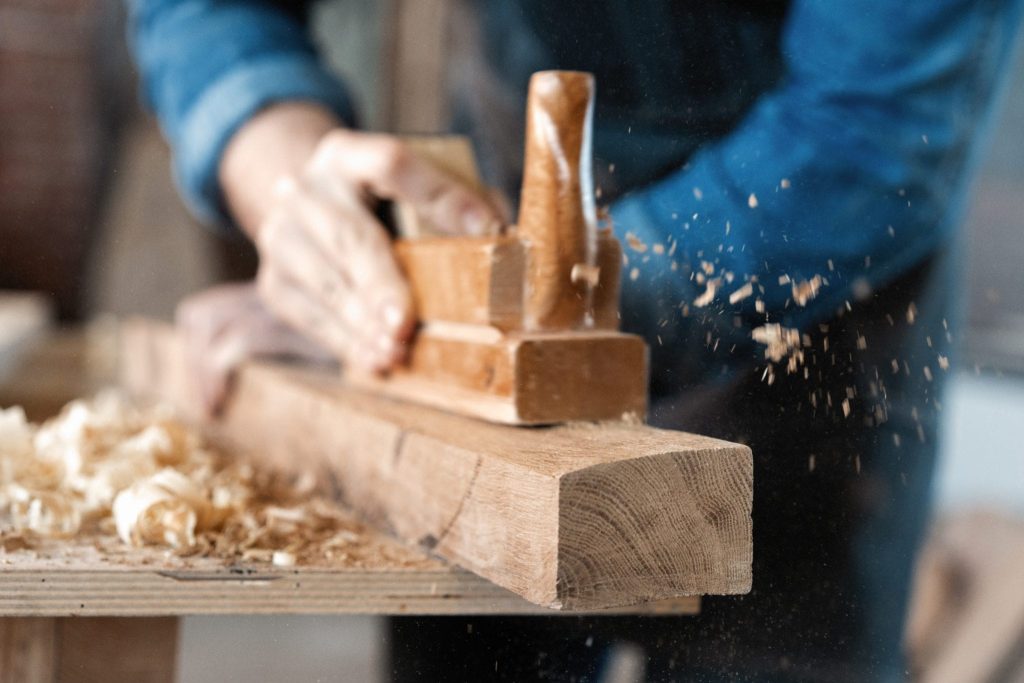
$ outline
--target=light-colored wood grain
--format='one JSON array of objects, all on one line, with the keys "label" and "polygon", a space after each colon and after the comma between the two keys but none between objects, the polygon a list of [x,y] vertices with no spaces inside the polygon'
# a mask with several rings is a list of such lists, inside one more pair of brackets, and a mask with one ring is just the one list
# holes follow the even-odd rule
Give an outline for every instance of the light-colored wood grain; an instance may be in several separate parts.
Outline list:
[{"label": "light-colored wood grain", "polygon": [[418,318],[423,321],[438,321],[493,326],[503,330],[520,329],[522,324],[522,305],[525,268],[525,250],[518,240],[508,237],[441,237],[412,240],[398,240],[395,244],[395,255],[409,282]]},{"label": "light-colored wood grain", "polygon": [[373,376],[351,376],[350,383],[374,392],[501,424],[518,425],[540,425],[582,420],[642,420],[646,414],[647,386],[647,348],[640,337],[609,331],[501,334],[491,328],[437,325],[424,327],[415,340],[406,365],[394,370],[386,379]]},{"label": "light-colored wood grain", "polygon": [[[565,609],[601,608],[685,595],[743,593],[750,587],[752,470],[751,452],[746,447],[700,436],[620,423],[528,429],[499,426],[357,391],[319,372],[255,363],[240,370],[233,395],[215,428],[232,446],[274,468],[319,472],[333,482],[340,498],[371,523],[475,572],[537,604]],[[138,322],[129,332],[128,354],[160,360],[145,350],[149,337],[168,334]],[[161,391],[154,373],[136,365],[126,383],[139,391]]]},{"label": "light-colored wood grain", "polygon": [[573,280],[572,273],[576,266],[596,266],[596,213],[592,175],[591,137],[594,79],[589,73],[564,71],[542,71],[531,76],[526,113],[526,134],[524,168],[518,224],[519,236],[529,245],[525,313],[526,328],[532,330],[566,330],[588,326],[587,311],[591,306],[592,287],[587,281]]}]

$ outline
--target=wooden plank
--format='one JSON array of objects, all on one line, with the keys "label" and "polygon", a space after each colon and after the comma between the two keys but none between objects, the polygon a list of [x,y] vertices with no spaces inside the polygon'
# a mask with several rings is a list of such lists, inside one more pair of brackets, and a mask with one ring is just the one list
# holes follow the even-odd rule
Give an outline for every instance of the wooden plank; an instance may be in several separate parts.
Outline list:
[{"label": "wooden plank", "polygon": [[522,305],[525,263],[525,251],[519,240],[509,237],[464,237],[460,238],[429,238],[395,241],[395,255],[409,281],[418,318],[424,321],[437,321],[492,326],[503,330],[520,329],[522,319]]},{"label": "wooden plank", "polygon": [[[127,549],[112,543],[100,550],[92,539],[56,543],[38,552],[11,552],[0,556],[0,615],[7,617],[40,616],[168,616],[192,614],[559,614],[538,606],[467,571],[456,568],[383,535],[371,531],[357,541],[363,549],[358,558],[340,558],[317,565],[286,568],[256,563],[225,565],[223,561],[202,557],[180,558],[155,548]],[[601,613],[693,614],[699,610],[699,598],[689,597]]]},{"label": "wooden plank", "polygon": [[350,375],[351,384],[384,395],[507,425],[542,425],[581,420],[643,420],[646,414],[647,390],[647,347],[640,337],[614,332],[513,333],[503,335],[493,328],[452,326],[440,324],[423,327],[411,348],[407,364],[393,370],[385,379],[371,375]]},{"label": "wooden plank", "polygon": [[[747,447],[694,435],[622,423],[571,425],[540,429],[521,429],[494,425],[356,391],[321,373],[266,364],[251,364],[239,371],[234,392],[216,428],[229,443],[265,464],[285,470],[321,471],[335,483],[340,497],[365,519],[405,540],[417,544],[540,605],[564,609],[600,608],[686,595],[744,593],[750,588],[752,473],[751,453]],[[160,362],[152,341],[168,333],[139,323],[126,331],[128,354]],[[160,392],[159,374],[136,362],[125,380],[130,389]]]}]

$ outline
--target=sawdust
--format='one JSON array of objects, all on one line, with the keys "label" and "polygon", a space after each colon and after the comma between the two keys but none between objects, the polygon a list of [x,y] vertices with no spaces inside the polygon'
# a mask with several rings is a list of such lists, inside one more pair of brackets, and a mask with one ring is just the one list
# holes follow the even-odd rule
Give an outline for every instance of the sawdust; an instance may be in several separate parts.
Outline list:
[{"label": "sawdust", "polygon": [[355,561],[372,550],[360,546],[366,529],[329,498],[317,493],[313,479],[289,480],[229,457],[210,446],[196,431],[186,427],[164,406],[140,410],[115,394],[107,393],[92,400],[71,402],[56,418],[40,425],[28,422],[21,407],[0,410],[0,545],[7,551],[33,548],[55,539],[96,538],[135,547],[163,547],[179,555],[266,562],[282,567],[336,560]]}]

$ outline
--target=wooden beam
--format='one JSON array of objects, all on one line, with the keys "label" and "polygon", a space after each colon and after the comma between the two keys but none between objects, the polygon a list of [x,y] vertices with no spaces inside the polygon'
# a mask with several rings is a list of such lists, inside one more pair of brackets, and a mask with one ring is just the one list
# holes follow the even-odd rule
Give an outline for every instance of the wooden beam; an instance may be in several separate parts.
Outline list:
[{"label": "wooden beam", "polygon": [[[239,371],[234,392],[216,428],[229,443],[265,464],[285,470],[319,471],[336,483],[339,496],[372,523],[464,567],[537,604],[564,609],[600,608],[684,595],[744,593],[750,588],[752,472],[751,453],[747,447],[699,436],[622,423],[564,425],[536,430],[494,425],[357,391],[320,372],[255,363]],[[167,351],[166,332],[139,325],[127,331],[125,353],[137,358],[125,381],[130,388],[160,392],[160,372],[137,359],[180,365],[180,359],[161,359],[157,347]]]}]

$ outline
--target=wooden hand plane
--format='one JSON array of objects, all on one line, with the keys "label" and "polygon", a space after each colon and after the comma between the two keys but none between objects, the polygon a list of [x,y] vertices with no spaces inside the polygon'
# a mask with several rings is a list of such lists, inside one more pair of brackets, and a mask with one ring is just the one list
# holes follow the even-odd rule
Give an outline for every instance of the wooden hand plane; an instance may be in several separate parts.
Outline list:
[{"label": "wooden hand plane", "polygon": [[[647,347],[640,337],[619,332],[618,305],[622,249],[610,230],[598,231],[592,174],[591,136],[594,87],[592,74],[549,70],[532,75],[528,96],[524,170],[518,223],[497,235],[484,237],[455,237],[424,234],[430,231],[413,226],[418,219],[410,207],[399,207],[400,235],[394,248],[411,288],[420,324],[405,363],[387,376],[347,375],[348,381],[384,394],[499,423],[519,425],[645,418],[648,377]],[[469,144],[459,138],[452,142],[419,143],[413,148],[470,184],[479,185]]]}]

